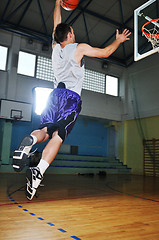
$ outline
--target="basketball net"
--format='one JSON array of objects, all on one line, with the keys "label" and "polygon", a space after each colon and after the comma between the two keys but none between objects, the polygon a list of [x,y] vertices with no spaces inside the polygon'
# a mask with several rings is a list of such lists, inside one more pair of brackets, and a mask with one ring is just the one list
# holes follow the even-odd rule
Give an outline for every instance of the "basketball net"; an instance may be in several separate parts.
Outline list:
[{"label": "basketball net", "polygon": [[23,117],[22,115],[18,116],[20,115],[14,115],[13,118],[15,121],[21,120]]},{"label": "basketball net", "polygon": [[145,23],[142,27],[142,32],[143,34],[148,40],[151,44],[153,48],[154,49],[159,47],[159,17],[158,19],[154,19]]}]

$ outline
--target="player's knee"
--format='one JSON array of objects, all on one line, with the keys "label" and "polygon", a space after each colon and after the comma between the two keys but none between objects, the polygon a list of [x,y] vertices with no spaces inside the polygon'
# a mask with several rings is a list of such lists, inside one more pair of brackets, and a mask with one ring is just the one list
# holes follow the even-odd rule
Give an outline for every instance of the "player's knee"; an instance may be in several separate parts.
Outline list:
[{"label": "player's knee", "polygon": [[[64,139],[63,135],[59,134],[59,130],[56,130],[54,133],[53,131],[52,138],[58,136],[60,137],[63,142],[64,140]],[[60,130],[60,132],[61,132],[61,131]]]}]

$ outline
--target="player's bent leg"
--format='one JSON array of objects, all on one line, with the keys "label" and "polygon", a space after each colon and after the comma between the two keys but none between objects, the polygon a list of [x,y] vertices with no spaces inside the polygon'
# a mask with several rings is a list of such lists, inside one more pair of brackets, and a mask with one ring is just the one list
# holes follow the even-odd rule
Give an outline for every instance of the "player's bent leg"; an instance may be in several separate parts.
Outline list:
[{"label": "player's bent leg", "polygon": [[33,144],[33,137],[29,135],[28,135],[24,137],[21,142],[17,150],[14,151],[13,158],[13,166],[14,170],[18,172],[23,171],[21,170],[25,167],[29,153]]},{"label": "player's bent leg", "polygon": [[47,132],[47,127],[45,127],[39,130],[40,129],[36,130],[35,130],[30,134],[33,135],[37,138],[37,142],[43,142],[49,139],[49,136]]},{"label": "player's bent leg", "polygon": [[41,173],[39,168],[37,167],[31,167],[33,168],[28,168],[26,172],[26,181],[27,179],[26,188],[26,196],[29,200],[33,200],[32,199],[34,196],[38,187],[40,184],[40,183],[43,179],[43,175]]}]

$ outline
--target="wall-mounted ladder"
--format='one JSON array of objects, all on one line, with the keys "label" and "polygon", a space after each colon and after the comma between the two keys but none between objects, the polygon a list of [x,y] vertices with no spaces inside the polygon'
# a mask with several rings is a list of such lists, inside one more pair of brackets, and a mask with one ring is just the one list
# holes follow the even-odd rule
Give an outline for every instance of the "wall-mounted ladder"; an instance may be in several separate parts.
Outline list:
[{"label": "wall-mounted ladder", "polygon": [[159,177],[159,139],[152,139],[150,140],[144,140],[143,143],[143,161],[144,167],[143,165],[144,172],[144,176],[150,176]]}]

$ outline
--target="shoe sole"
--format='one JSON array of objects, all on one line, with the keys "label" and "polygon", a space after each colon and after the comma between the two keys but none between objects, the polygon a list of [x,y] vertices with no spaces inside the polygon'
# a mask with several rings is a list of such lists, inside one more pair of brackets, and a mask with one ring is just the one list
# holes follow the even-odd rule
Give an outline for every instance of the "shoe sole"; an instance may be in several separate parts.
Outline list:
[{"label": "shoe sole", "polygon": [[26,196],[29,200],[33,200],[32,199],[34,196],[36,191],[37,190],[31,187],[32,185],[32,170],[31,169],[27,169],[26,174],[26,180],[27,180],[25,192]]},{"label": "shoe sole", "polygon": [[12,165],[15,171],[17,172],[21,172],[26,165],[27,161],[28,155],[24,153],[23,154],[22,158],[20,158],[20,157],[22,153],[17,151],[15,151],[13,157],[13,165]]},{"label": "shoe sole", "polygon": [[33,144],[33,140],[30,135],[26,136],[22,139],[22,140],[18,148],[18,150],[15,150],[13,156],[13,164],[12,164],[15,171],[17,172],[21,172],[26,165],[28,156],[26,153],[23,153],[23,150],[25,146],[31,146]]}]

